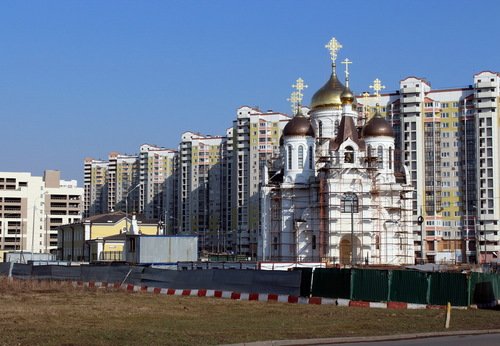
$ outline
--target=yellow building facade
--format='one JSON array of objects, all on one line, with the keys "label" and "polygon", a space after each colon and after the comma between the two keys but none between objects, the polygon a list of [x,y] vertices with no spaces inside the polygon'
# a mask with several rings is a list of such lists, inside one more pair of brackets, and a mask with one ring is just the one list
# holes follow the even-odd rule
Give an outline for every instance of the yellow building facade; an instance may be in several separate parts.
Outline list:
[{"label": "yellow building facade", "polygon": [[122,258],[119,254],[123,252],[124,241],[125,237],[119,237],[127,233],[150,235],[155,235],[160,233],[159,225],[157,220],[147,220],[141,215],[127,215],[123,211],[93,216],[85,219],[79,223],[63,225],[59,227],[58,236],[58,259],[69,261],[82,261],[86,262],[102,260],[119,260]]}]

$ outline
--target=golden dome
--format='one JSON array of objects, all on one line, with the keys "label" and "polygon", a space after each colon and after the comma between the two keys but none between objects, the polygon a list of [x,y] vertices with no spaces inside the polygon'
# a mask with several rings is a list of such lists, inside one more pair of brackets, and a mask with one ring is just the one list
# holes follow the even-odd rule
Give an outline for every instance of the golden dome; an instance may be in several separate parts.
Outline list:
[{"label": "golden dome", "polygon": [[355,96],[354,95],[348,86],[346,86],[340,97],[341,99],[342,104],[353,104],[355,100]]},{"label": "golden dome", "polygon": [[313,96],[311,102],[311,108],[312,110],[324,107],[336,107],[338,108],[342,105],[341,96],[345,88],[343,84],[339,81],[335,73],[332,73],[330,78],[323,87],[320,88]]}]

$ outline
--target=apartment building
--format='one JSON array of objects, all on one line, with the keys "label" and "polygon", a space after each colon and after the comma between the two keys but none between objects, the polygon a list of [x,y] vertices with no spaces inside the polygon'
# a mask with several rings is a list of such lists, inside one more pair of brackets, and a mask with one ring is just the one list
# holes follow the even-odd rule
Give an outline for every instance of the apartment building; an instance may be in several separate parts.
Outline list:
[{"label": "apartment building", "polygon": [[279,157],[279,146],[283,128],[290,119],[288,115],[271,111],[263,112],[256,108],[244,106],[237,109],[236,120],[233,121],[232,136],[232,153],[228,155],[231,159],[231,185],[232,189],[229,195],[231,199],[231,228],[227,231],[232,235],[228,236],[235,244],[234,248],[238,253],[253,257],[257,255],[257,248],[260,219],[260,183],[263,166],[270,164]]},{"label": "apartment building", "polygon": [[107,211],[111,212],[115,210],[125,210],[128,206],[128,211],[140,212],[140,207],[139,197],[140,195],[140,189],[134,189],[140,182],[139,175],[139,155],[126,155],[115,152],[111,152],[108,157],[107,186],[107,203],[108,207]]},{"label": "apartment building", "polygon": [[174,220],[176,232],[199,235],[199,246],[201,250],[213,251],[221,244],[222,216],[222,178],[223,168],[221,150],[224,146],[227,137],[204,135],[192,132],[184,132],[181,138],[179,157],[179,188],[177,196],[178,210]]},{"label": "apartment building", "polygon": [[39,253],[47,253],[57,251],[57,228],[61,225],[80,221],[83,204],[83,189],[77,187],[77,182],[73,180],[69,181],[61,180],[59,171],[46,170],[43,177],[33,176],[29,173],[0,172],[0,251],[19,251]]},{"label": "apartment building", "polygon": [[500,241],[498,231],[500,186],[499,181],[498,131],[499,73],[485,71],[474,75],[472,83],[462,88],[432,89],[430,81],[411,76],[402,80],[398,91],[381,95],[359,96],[359,110],[367,120],[378,102],[386,118],[390,120],[395,130],[397,147],[396,160],[409,171],[414,189],[412,212],[414,223],[416,258],[426,262],[488,262],[497,259]]},{"label": "apartment building", "polygon": [[109,164],[107,161],[97,160],[90,158],[85,158],[84,163],[84,211],[83,213],[85,217],[100,214],[107,212],[107,202],[108,188],[107,179]]},{"label": "apartment building", "polygon": [[139,161],[140,159],[140,166],[139,179],[141,187],[139,199],[139,211],[144,214],[149,219],[161,219],[166,223],[167,229],[173,229],[173,218],[175,215],[175,207],[176,205],[174,196],[177,185],[176,176],[176,165],[177,151],[147,144],[143,144],[140,148]]}]

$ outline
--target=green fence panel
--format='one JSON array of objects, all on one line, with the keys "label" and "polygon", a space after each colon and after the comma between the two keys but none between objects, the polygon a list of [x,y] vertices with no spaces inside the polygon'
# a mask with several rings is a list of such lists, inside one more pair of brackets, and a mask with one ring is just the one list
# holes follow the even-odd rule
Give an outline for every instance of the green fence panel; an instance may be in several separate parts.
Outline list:
[{"label": "green fence panel", "polygon": [[356,300],[380,302],[381,301],[388,301],[389,283],[389,270],[373,270],[353,269],[351,274],[352,276],[352,294],[351,299]]},{"label": "green fence panel", "polygon": [[449,301],[452,306],[468,306],[468,284],[466,275],[458,273],[430,273],[430,280],[429,304],[434,305],[446,305]]},{"label": "green fence panel", "polygon": [[480,306],[492,306],[496,305],[496,301],[500,300],[500,274],[491,274],[475,273],[475,272],[470,275],[471,284],[470,282],[470,289],[471,303]]},{"label": "green fence panel", "polygon": [[351,273],[349,269],[325,268],[318,268],[314,270],[313,277],[312,290],[311,294],[316,297],[337,298],[342,298],[349,299],[350,295],[350,277]]},{"label": "green fence panel", "polygon": [[390,290],[389,299],[391,301],[403,302],[419,304],[427,304],[428,277],[427,273],[416,271],[410,271],[394,270],[391,274]]}]

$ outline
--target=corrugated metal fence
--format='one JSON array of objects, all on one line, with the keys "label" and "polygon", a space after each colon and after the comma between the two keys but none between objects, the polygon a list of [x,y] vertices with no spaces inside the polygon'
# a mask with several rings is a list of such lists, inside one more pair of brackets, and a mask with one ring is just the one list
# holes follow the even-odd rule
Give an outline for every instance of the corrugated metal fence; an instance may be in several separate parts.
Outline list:
[{"label": "corrugated metal fence", "polygon": [[485,305],[500,300],[500,275],[494,274],[473,273],[469,275],[459,273],[441,272],[429,273],[407,270],[345,269],[330,268],[326,269],[316,269],[313,274],[312,291],[312,296],[349,299],[354,300],[378,302],[404,302],[418,304],[445,305],[449,302],[454,306],[467,306],[473,304]]}]

